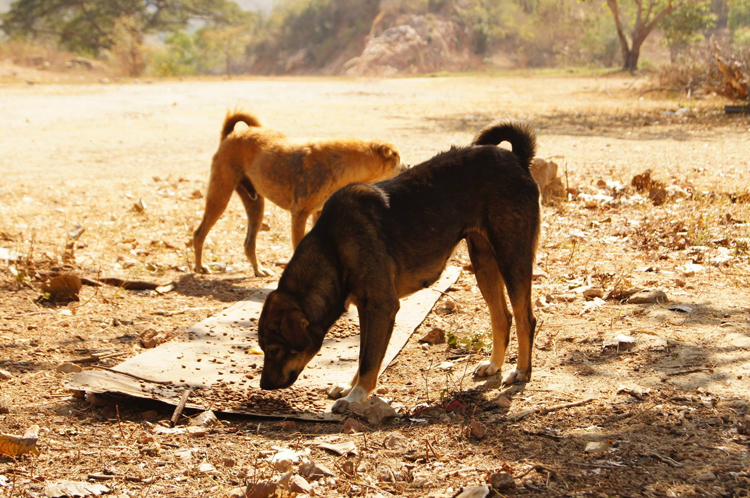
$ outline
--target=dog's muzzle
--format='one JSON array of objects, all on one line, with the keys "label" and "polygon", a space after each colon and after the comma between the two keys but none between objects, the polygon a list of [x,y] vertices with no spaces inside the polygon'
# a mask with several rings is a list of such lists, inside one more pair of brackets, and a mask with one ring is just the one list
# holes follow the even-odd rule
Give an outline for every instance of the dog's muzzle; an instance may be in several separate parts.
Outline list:
[{"label": "dog's muzzle", "polygon": [[297,380],[300,371],[293,371],[285,378],[279,378],[279,376],[267,373],[265,367],[261,374],[260,384],[260,388],[264,390],[274,390],[288,388]]}]

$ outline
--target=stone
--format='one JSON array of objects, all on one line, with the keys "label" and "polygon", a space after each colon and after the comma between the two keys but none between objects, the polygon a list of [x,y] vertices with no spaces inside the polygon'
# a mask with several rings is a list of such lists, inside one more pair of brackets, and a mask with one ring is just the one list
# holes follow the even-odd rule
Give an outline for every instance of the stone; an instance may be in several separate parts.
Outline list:
[{"label": "stone", "polygon": [[446,343],[446,334],[444,330],[436,327],[419,339],[418,343],[425,343],[430,345],[441,344]]},{"label": "stone", "polygon": [[145,348],[149,349],[154,348],[159,345],[167,341],[171,338],[171,335],[164,332],[149,328],[139,333],[141,343]]},{"label": "stone", "polygon": [[515,487],[515,482],[513,477],[509,473],[504,471],[500,471],[492,474],[489,476],[487,481],[494,490],[499,491],[504,491]]},{"label": "stone", "polygon": [[208,430],[204,427],[192,426],[186,428],[186,434],[192,437],[204,437],[208,434]]},{"label": "stone", "polygon": [[198,467],[198,471],[202,474],[213,474],[217,472],[216,468],[211,464],[209,463],[203,463]]},{"label": "stone", "polygon": [[0,414],[5,414],[10,413],[11,409],[10,401],[4,395],[0,394]]},{"label": "stone", "polygon": [[409,440],[404,436],[398,433],[394,433],[387,437],[383,443],[385,448],[391,450],[395,450],[404,449],[408,448],[409,444]]},{"label": "stone", "polygon": [[663,291],[657,290],[644,290],[634,294],[627,299],[627,304],[664,304],[669,302],[668,296]]},{"label": "stone", "polygon": [[362,402],[352,403],[349,408],[352,413],[366,419],[370,425],[378,426],[395,418],[397,414],[394,408],[377,396],[373,396]]},{"label": "stone", "polygon": [[344,423],[342,428],[342,432],[346,434],[350,434],[361,433],[364,431],[364,426],[357,420],[352,418],[348,418]]},{"label": "stone", "polygon": [[717,476],[712,472],[702,472],[697,476],[697,480],[703,482],[708,482],[713,481],[717,479]]},{"label": "stone", "polygon": [[55,370],[59,373],[75,373],[82,372],[83,368],[79,365],[71,363],[64,363],[59,365]]},{"label": "stone", "polygon": [[584,449],[585,453],[592,454],[597,454],[607,452],[610,446],[608,442],[604,441],[593,441],[587,443]]},{"label": "stone", "polygon": [[454,495],[453,498],[490,498],[499,497],[498,493],[491,488],[487,486],[472,486],[468,487],[463,487],[460,492]]},{"label": "stone", "polygon": [[60,275],[42,283],[41,288],[42,292],[49,296],[49,299],[56,301],[78,301],[80,292],[82,287],[82,283],[79,277],[72,275]]},{"label": "stone", "polygon": [[301,476],[297,475],[293,475],[289,480],[289,491],[295,493],[299,493],[310,494],[312,490],[312,486]]},{"label": "stone", "polygon": [[189,425],[195,427],[210,427],[218,424],[219,422],[216,416],[213,411],[209,410],[202,413],[191,419]]},{"label": "stone", "polygon": [[13,376],[11,373],[5,370],[0,369],[0,380],[10,380]]},{"label": "stone", "polygon": [[299,468],[300,474],[310,479],[314,480],[319,479],[325,477],[331,477],[335,475],[330,469],[323,465],[312,461],[302,464]]},{"label": "stone", "polygon": [[278,487],[276,483],[268,481],[262,481],[257,483],[248,485],[248,486],[245,492],[245,498],[270,498],[276,496],[277,487]]},{"label": "stone", "polygon": [[487,434],[487,427],[482,423],[478,421],[473,421],[466,427],[465,432],[468,437],[473,437],[477,439],[483,439]]}]

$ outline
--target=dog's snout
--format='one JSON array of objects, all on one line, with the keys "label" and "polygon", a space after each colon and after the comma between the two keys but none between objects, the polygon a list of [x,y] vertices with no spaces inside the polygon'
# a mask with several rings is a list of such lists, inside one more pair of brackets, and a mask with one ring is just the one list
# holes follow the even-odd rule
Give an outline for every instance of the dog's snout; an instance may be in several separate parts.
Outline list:
[{"label": "dog's snout", "polygon": [[402,161],[403,162],[400,162],[398,167],[397,170],[398,173],[404,172],[410,168],[410,166],[409,164]]}]

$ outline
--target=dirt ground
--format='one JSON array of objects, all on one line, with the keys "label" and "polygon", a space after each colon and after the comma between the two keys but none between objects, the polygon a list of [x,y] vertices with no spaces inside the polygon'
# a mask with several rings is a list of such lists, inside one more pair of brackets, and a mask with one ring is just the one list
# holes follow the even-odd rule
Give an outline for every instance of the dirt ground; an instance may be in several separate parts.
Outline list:
[{"label": "dirt ground", "polygon": [[[282,448],[300,452],[303,458],[327,466],[334,475],[311,481],[313,496],[454,496],[464,486],[485,485],[490,475],[505,471],[514,481],[498,491],[509,496],[750,496],[750,118],[724,116],[721,99],[691,100],[639,93],[643,79],[617,76],[507,76],[377,80],[298,78],[168,81],[117,84],[0,86],[0,371],[0,433],[19,434],[38,424],[38,454],[0,458],[0,496],[44,496],[45,487],[61,479],[101,484],[115,497],[230,496],[234,489],[280,476],[268,459]],[[237,106],[254,112],[264,124],[292,136],[349,136],[380,138],[396,143],[407,161],[415,165],[453,144],[467,144],[475,132],[494,119],[511,116],[528,120],[538,129],[539,156],[558,162],[569,199],[545,206],[534,291],[538,323],[532,382],[501,389],[496,379],[479,383],[470,377],[473,365],[485,357],[490,327],[488,314],[470,270],[465,269],[381,379],[381,394],[401,411],[396,421],[353,435],[343,434],[341,423],[283,423],[218,414],[221,422],[201,437],[158,432],[172,414],[171,406],[125,398],[77,398],[64,387],[70,375],[57,367],[71,361],[87,369],[111,367],[143,350],[141,332],[177,333],[275,280],[254,277],[241,249],[246,221],[237,198],[209,236],[205,256],[214,273],[193,275],[188,241],[202,213],[209,167],[226,110]],[[45,302],[41,283],[55,271],[90,278],[110,276],[176,285],[167,293],[84,286],[78,302]],[[283,269],[273,263],[291,255],[289,213],[267,203],[268,230],[258,235],[259,258],[278,275]],[[632,176],[647,171],[665,187],[666,199],[657,205],[631,185]],[[669,303],[627,304],[623,296],[633,287],[664,291]],[[456,336],[456,346],[419,344],[416,340],[437,326]],[[318,441],[354,442],[357,455],[339,456],[315,446]],[[452,264],[468,264],[466,249],[459,247]],[[511,343],[507,362],[515,363],[515,341]]]}]

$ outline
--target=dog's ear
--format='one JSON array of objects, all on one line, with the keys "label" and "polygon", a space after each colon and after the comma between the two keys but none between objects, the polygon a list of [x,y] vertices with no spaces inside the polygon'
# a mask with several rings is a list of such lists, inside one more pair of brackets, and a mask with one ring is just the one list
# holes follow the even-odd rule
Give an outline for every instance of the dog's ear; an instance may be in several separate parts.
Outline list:
[{"label": "dog's ear", "polygon": [[280,328],[280,333],[290,348],[298,351],[302,351],[306,350],[310,343],[307,327],[309,322],[303,312],[297,309],[293,309],[286,312],[282,320]]},{"label": "dog's ear", "polygon": [[378,147],[378,151],[381,156],[386,159],[397,158],[399,157],[399,153],[391,144],[381,143]]}]

